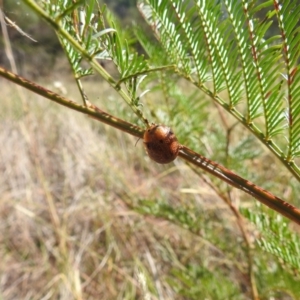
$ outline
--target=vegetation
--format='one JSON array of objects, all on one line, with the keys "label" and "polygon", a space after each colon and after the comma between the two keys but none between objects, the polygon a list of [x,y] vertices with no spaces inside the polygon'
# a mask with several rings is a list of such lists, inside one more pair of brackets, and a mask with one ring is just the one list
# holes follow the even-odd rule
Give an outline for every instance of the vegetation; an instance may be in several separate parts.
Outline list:
[{"label": "vegetation", "polygon": [[[45,19],[55,31],[67,59],[58,63],[59,71],[52,74],[61,81],[52,84],[49,80],[36,79],[34,84],[1,68],[1,75],[49,99],[91,116],[109,125],[104,125],[39,98],[12,85],[3,84],[2,100],[0,166],[3,173],[0,207],[2,233],[0,251],[3,262],[1,266],[1,297],[5,299],[73,299],[298,299],[300,295],[299,226],[281,216],[290,208],[278,207],[276,212],[255,201],[249,194],[257,197],[251,184],[218,165],[211,164],[211,177],[198,169],[210,164],[199,152],[279,196],[292,205],[299,207],[299,90],[298,67],[299,45],[297,1],[278,2],[212,1],[161,1],[147,0],[138,2],[138,9],[153,32],[154,38],[137,26],[127,31],[107,8],[94,1],[42,1],[24,0],[40,21]],[[183,147],[180,156],[174,164],[160,165],[153,163],[145,154],[142,143],[111,126],[140,137],[150,122],[167,124],[172,127]],[[132,47],[139,42],[146,58]],[[279,33],[275,35],[269,31],[272,20]],[[274,203],[266,190],[267,203]],[[95,78],[94,73],[100,74],[102,80]],[[77,99],[77,104],[64,98]],[[240,189],[232,189],[224,181]],[[187,147],[198,151],[194,155]]]}]

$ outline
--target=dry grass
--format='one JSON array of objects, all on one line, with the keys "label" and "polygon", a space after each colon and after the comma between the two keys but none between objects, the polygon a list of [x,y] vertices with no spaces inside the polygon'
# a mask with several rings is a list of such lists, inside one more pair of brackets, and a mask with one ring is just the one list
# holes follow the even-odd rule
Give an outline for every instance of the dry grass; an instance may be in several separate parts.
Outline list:
[{"label": "dry grass", "polygon": [[[165,220],[140,215],[130,208],[140,199],[161,199],[175,206],[194,206],[199,208],[204,200],[209,201],[208,211],[214,204],[223,206],[213,192],[203,186],[199,192],[189,194],[181,193],[181,188],[199,186],[199,179],[180,162],[166,166],[160,166],[149,161],[145,154],[141,140],[135,147],[136,140],[99,123],[41,99],[23,90],[23,95],[29,102],[30,114],[23,116],[21,102],[14,86],[0,80],[3,109],[0,118],[0,170],[1,174],[0,197],[1,234],[0,239],[1,274],[0,287],[2,299],[181,299],[169,285],[167,278],[172,267],[180,265],[187,261],[200,259],[199,248],[203,259],[207,256],[207,264],[216,265],[209,258],[213,246],[199,237]],[[90,85],[92,95],[101,92],[106,107],[118,114],[123,110],[115,108],[121,103],[113,95],[107,96],[108,86],[99,84]],[[76,89],[67,83],[63,85],[69,91]],[[68,92],[68,96],[77,97],[74,93]]]},{"label": "dry grass", "polygon": [[[180,161],[166,166],[161,166],[151,162],[144,152],[142,142],[79,114],[60,107],[12,85],[0,78],[1,101],[0,122],[0,275],[0,299],[146,299],[175,299],[182,300],[191,298],[183,294],[203,286],[203,299],[243,299],[250,299],[250,284],[245,244],[236,220],[230,210],[211,188]],[[85,83],[85,89],[91,101],[109,112],[128,120],[132,117],[130,111],[108,85],[94,81]],[[187,209],[194,219],[199,221],[199,230],[193,232],[175,224],[166,217],[137,213],[146,210],[141,200],[166,204],[179,209]],[[43,79],[41,83],[75,100],[79,98],[75,85],[64,74],[67,64],[58,60],[50,80]],[[266,151],[255,166],[255,176],[261,172],[263,182],[269,177],[271,186],[277,166]],[[207,137],[200,137],[213,158],[220,146],[220,153],[224,153],[224,145],[218,141],[218,135],[211,134],[217,140],[211,148]],[[288,197],[291,193],[288,177],[282,176],[279,190],[283,187]],[[38,58],[37,68],[22,71],[38,75],[45,66],[41,66]],[[232,199],[239,201],[241,194],[236,191],[230,194]],[[236,144],[245,133],[241,130],[236,136]],[[29,113],[23,114],[24,102],[28,103]],[[149,99],[149,107],[156,107],[156,102]],[[255,239],[255,232],[248,231],[250,238]],[[249,175],[245,162],[241,161],[242,166]],[[184,278],[184,273],[188,269],[190,278]],[[228,191],[221,186],[220,190],[226,195]],[[225,290],[231,284],[232,290]]]},{"label": "dry grass", "polygon": [[[231,299],[249,299],[250,285],[247,275],[248,262],[245,256],[245,244],[235,218],[230,210],[211,188],[180,161],[164,166],[151,162],[144,151],[142,142],[87,117],[61,107],[24,90],[19,94],[14,85],[0,79],[1,94],[0,133],[0,232],[0,299],[186,299],[190,298],[180,295],[177,285],[181,271],[193,267],[211,271],[215,278],[199,274],[190,280],[195,287],[210,283],[215,290],[221,289],[223,277],[232,282],[232,291],[223,291]],[[143,200],[171,206],[180,210],[187,209],[199,223],[199,230],[193,233],[167,220],[169,218],[140,214]],[[105,83],[91,81],[84,84],[90,100],[102,108],[124,119],[130,119],[129,110]],[[74,100],[79,99],[74,83],[68,77],[56,72],[65,81],[59,84],[44,79],[42,83]],[[21,98],[26,99],[29,106],[29,114],[23,114]],[[239,201],[241,194],[235,191],[231,198]],[[206,293],[207,299],[224,299],[214,295]],[[179,286],[185,286],[183,278]]]}]

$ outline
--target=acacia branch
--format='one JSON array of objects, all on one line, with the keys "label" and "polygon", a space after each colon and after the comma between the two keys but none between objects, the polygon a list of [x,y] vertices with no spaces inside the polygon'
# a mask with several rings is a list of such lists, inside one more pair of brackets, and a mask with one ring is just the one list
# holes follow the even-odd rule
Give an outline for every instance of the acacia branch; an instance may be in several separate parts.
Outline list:
[{"label": "acacia branch", "polygon": [[[260,187],[236,174],[230,170],[182,145],[179,154],[180,157],[190,163],[221,179],[230,185],[239,189],[251,195],[265,205],[276,211],[291,220],[300,225],[300,209],[299,209]],[[1,76],[33,92],[59,104],[87,115],[93,118],[139,138],[143,138],[144,129],[107,113],[91,104],[86,107],[53,92],[39,85],[0,67],[0,76]]]}]

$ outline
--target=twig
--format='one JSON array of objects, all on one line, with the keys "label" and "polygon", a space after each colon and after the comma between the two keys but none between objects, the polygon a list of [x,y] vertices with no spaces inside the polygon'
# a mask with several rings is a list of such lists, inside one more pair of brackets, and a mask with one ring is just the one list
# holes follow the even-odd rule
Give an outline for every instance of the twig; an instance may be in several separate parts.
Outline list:
[{"label": "twig", "polygon": [[6,16],[5,15],[4,19],[8,25],[15,29],[16,30],[23,36],[27,37],[29,39],[34,42],[37,42],[37,40],[36,40],[30,36],[30,35],[23,31],[20,27],[16,25],[16,23],[11,20]]},{"label": "twig", "polygon": [[[11,46],[10,39],[8,34],[7,27],[5,21],[8,22],[12,23],[4,14],[2,10],[0,8],[0,16],[1,32],[2,30],[5,52],[7,57],[12,71],[17,74],[18,72],[17,66],[14,57],[13,51]],[[28,111],[28,106],[27,102],[22,93],[20,87],[17,87],[17,91],[22,103],[23,112],[27,113]]]},{"label": "twig", "polygon": [[[185,146],[181,146],[181,150],[179,152],[179,156],[185,160],[199,167],[209,173],[235,187],[249,194],[267,206],[300,225],[300,209],[297,208],[269,192],[236,174],[228,169],[188,148]],[[62,105],[90,116],[100,121],[142,139],[144,130],[137,126],[109,114],[91,104],[86,107],[59,95],[32,82],[22,77],[8,71],[0,66],[0,76],[1,76],[38,94],[50,100]]]},{"label": "twig", "polygon": [[236,206],[233,204],[230,198],[230,195],[226,196],[219,191],[214,184],[207,180],[204,176],[200,174],[199,169],[195,168],[195,166],[192,166],[192,168],[196,174],[198,174],[207,185],[224,201],[234,215],[237,221],[237,224],[239,228],[243,238],[246,245],[246,253],[248,260],[248,274],[250,282],[250,285],[252,297],[253,300],[259,300],[259,296],[255,279],[253,265],[253,260],[251,248],[251,243],[247,230],[245,222],[243,217]]},{"label": "twig", "polygon": [[286,202],[278,197],[260,187],[249,181],[241,177],[230,170],[207,158],[184,146],[182,146],[179,156],[189,162],[199,167],[209,173],[217,177],[226,182],[230,185],[235,187],[249,194],[258,200],[265,205],[278,212],[296,223],[300,225],[300,210],[291,204]]},{"label": "twig", "polygon": [[46,98],[59,104],[88,115],[93,118],[99,121],[107,124],[121,130],[137,137],[142,138],[144,130],[139,127],[135,125],[115,117],[105,112],[93,105],[89,103],[90,104],[86,107],[75,102],[45,88],[20,76],[8,71],[2,67],[0,67],[0,76],[1,76],[31,91]]}]

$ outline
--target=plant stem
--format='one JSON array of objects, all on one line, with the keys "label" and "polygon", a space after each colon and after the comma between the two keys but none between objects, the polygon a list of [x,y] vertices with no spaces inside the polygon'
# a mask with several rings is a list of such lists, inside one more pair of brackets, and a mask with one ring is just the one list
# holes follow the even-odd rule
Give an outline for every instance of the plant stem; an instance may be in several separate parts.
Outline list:
[{"label": "plant stem", "polygon": [[[300,225],[300,209],[297,208],[251,182],[243,178],[226,168],[182,145],[179,156],[185,160],[228,183],[228,184],[241,190],[249,194],[267,206]],[[75,102],[70,100],[32,82],[5,69],[0,66],[0,76],[1,76],[50,100],[67,107],[90,116],[100,121],[142,139],[144,130],[135,125],[113,116],[105,112],[90,103],[87,107],[80,105]]]},{"label": "plant stem", "polygon": [[300,225],[300,209],[299,209],[269,192],[249,181],[241,177],[230,170],[222,166],[215,162],[210,160],[203,156],[184,146],[182,146],[179,156],[189,162],[201,168],[207,172],[217,177],[231,185],[249,194],[258,200],[262,203],[267,206]]},{"label": "plant stem", "polygon": [[[300,182],[300,169],[293,160],[288,161],[283,152],[277,144],[272,140],[267,140],[262,132],[252,123],[250,124],[246,121],[241,113],[234,109],[233,109],[218,96],[214,94],[208,89],[204,86],[199,86],[197,83],[193,82],[194,85],[201,90],[210,97],[216,102],[220,105],[233,116],[246,128],[260,140],[282,163],[293,176]],[[193,81],[189,78],[185,78],[189,81]]]},{"label": "plant stem", "polygon": [[141,110],[132,103],[132,100],[128,94],[124,90],[119,87],[113,77],[100,65],[98,61],[94,58],[66,31],[54,20],[38,5],[32,0],[24,0],[25,3],[36,13],[51,25],[61,37],[66,39],[90,64],[94,69],[97,72],[114,88],[131,108],[138,117],[147,125],[149,125],[148,120],[144,116]]},{"label": "plant stem", "polygon": [[29,90],[46,98],[59,104],[88,115],[93,118],[128,133],[137,137],[142,138],[144,130],[139,127],[135,125],[113,116],[103,111],[95,106],[90,104],[86,107],[53,92],[39,85],[24,78],[6,70],[0,66],[0,76],[1,76]]}]

